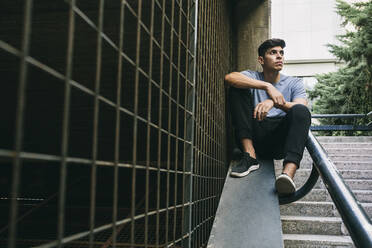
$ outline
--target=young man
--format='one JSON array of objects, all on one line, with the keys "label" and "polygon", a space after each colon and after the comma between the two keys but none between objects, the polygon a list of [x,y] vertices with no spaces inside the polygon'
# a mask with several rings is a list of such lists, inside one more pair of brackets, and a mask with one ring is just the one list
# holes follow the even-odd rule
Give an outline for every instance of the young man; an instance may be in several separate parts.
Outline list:
[{"label": "young man", "polygon": [[300,164],[305,146],[311,121],[311,115],[307,107],[306,93],[301,79],[284,75],[280,73],[283,67],[285,41],[280,39],[268,39],[258,47],[258,62],[262,65],[263,72],[251,71],[233,72],[225,76],[225,81],[231,86],[229,90],[229,103],[231,108],[232,122],[235,129],[236,141],[243,153],[242,158],[236,166],[232,168],[231,176],[242,177],[259,168],[256,156],[283,159],[283,172],[276,180],[276,188],[279,194],[289,194],[295,192],[294,175]]}]

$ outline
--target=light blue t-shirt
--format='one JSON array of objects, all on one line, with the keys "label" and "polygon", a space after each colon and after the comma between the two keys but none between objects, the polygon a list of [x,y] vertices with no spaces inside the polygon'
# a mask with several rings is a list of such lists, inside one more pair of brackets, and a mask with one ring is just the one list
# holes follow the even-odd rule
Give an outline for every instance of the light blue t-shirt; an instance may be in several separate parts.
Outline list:
[{"label": "light blue t-shirt", "polygon": [[[294,99],[298,98],[302,98],[306,99],[306,92],[304,86],[303,80],[300,78],[293,77],[280,74],[280,81],[272,85],[277,89],[277,90],[283,94],[285,100],[292,103]],[[250,88],[253,97],[254,105],[255,107],[259,103],[265,100],[270,98],[265,90]],[[264,73],[255,71],[246,70],[241,72],[244,75],[250,78],[257,79],[265,82],[263,74]],[[284,116],[287,114],[280,109],[273,107],[268,113],[267,117],[275,117]]]}]

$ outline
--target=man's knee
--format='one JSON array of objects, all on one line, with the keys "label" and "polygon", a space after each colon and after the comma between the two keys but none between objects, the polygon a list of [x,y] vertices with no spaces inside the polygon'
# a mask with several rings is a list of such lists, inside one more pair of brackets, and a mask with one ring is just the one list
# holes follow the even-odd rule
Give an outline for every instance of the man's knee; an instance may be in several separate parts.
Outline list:
[{"label": "man's knee", "polygon": [[228,92],[228,100],[230,104],[233,104],[239,97],[240,99],[240,94],[239,89],[238,89],[234,87],[229,87]]},{"label": "man's knee", "polygon": [[232,87],[230,87],[229,90],[229,98],[228,100],[231,105],[231,107],[236,107],[236,103],[238,105],[244,105],[249,108],[253,108],[252,93],[251,95],[250,89],[243,89]]},{"label": "man's knee", "polygon": [[301,104],[297,104],[293,106],[292,106],[291,110],[290,108],[288,115],[289,114],[292,116],[296,119],[305,120],[305,121],[310,123],[311,121],[311,115],[309,110],[305,105]]}]

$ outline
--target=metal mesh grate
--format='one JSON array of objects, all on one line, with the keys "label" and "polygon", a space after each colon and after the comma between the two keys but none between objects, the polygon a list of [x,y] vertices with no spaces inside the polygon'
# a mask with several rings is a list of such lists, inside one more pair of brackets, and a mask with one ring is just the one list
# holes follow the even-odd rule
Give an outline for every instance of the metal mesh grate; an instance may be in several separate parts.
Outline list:
[{"label": "metal mesh grate", "polygon": [[211,2],[203,1],[199,1],[198,25],[197,58],[195,113],[195,119],[194,149],[195,159],[193,171],[193,188],[192,222],[191,226],[192,230],[192,243],[191,247],[206,247],[220,196],[226,175],[226,141],[225,98],[224,75],[231,71],[232,67],[230,15],[230,7],[228,1],[220,1],[216,0]]},{"label": "metal mesh grate", "polygon": [[3,84],[0,93],[0,112],[3,118],[0,124],[0,245],[12,247],[202,247],[206,245],[226,173],[225,160],[225,107],[223,77],[231,68],[230,16],[228,1],[220,0],[207,1],[183,0],[126,0],[121,1],[87,0],[8,0],[0,2],[0,76]]}]

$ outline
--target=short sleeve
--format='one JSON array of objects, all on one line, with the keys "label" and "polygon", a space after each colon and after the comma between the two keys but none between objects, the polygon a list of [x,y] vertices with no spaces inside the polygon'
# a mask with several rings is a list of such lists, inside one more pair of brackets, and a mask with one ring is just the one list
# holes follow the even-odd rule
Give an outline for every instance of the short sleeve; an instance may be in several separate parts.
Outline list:
[{"label": "short sleeve", "polygon": [[257,79],[258,77],[257,72],[248,70],[244,70],[246,71],[241,71],[240,73],[250,78]]},{"label": "short sleeve", "polygon": [[293,86],[292,91],[292,95],[291,99],[293,102],[293,100],[298,98],[302,98],[306,99],[307,98],[306,93],[306,89],[305,91],[303,80],[301,79],[297,79],[299,80],[296,80]]}]

